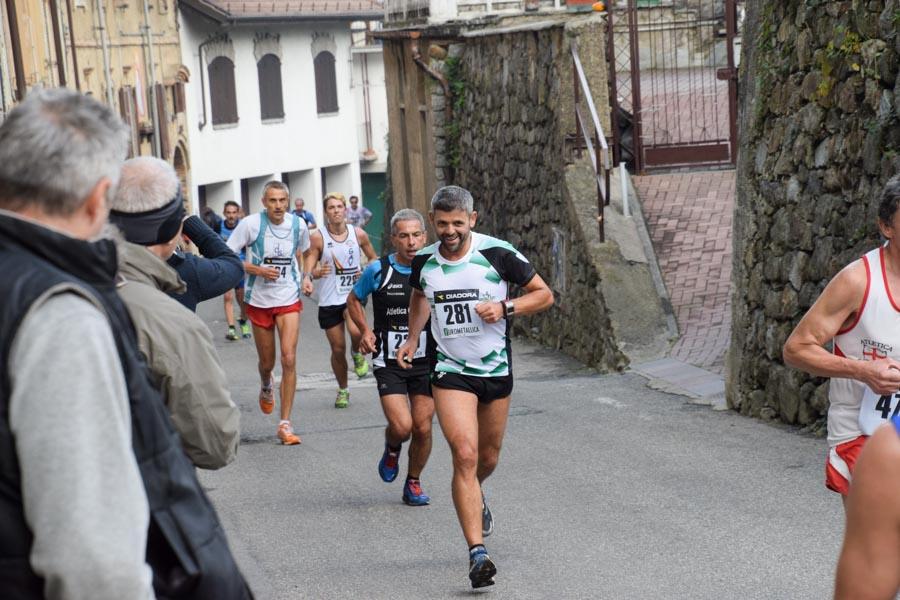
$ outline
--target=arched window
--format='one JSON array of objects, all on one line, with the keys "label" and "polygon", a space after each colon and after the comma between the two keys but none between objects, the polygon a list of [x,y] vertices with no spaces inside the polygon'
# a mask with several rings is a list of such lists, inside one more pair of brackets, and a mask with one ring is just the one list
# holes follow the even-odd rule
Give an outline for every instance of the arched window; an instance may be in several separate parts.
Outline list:
[{"label": "arched window", "polygon": [[238,122],[235,87],[234,64],[228,57],[218,56],[209,65],[208,69],[209,75],[210,97],[212,112],[212,125],[227,124],[234,124]]},{"label": "arched window", "polygon": [[284,117],[281,71],[281,64],[279,58],[274,54],[264,55],[257,63],[261,111],[262,120],[271,119],[280,119]]},{"label": "arched window", "polygon": [[316,55],[314,62],[317,105],[317,113],[333,113],[339,110],[338,105],[335,66],[335,57],[331,52],[323,51]]}]

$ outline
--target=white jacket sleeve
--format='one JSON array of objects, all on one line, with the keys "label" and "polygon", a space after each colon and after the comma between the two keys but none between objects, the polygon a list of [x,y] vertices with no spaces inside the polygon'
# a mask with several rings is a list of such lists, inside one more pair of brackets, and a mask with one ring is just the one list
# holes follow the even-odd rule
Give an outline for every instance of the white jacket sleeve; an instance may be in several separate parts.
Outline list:
[{"label": "white jacket sleeve", "polygon": [[9,417],[21,472],[26,521],[34,536],[30,560],[35,572],[45,579],[45,597],[53,599],[152,599],[151,571],[145,561],[149,511],[145,492],[131,444],[130,412],[123,375],[108,322],[98,308],[75,293],[60,293],[33,308],[22,323],[13,343],[9,364],[12,386]]}]

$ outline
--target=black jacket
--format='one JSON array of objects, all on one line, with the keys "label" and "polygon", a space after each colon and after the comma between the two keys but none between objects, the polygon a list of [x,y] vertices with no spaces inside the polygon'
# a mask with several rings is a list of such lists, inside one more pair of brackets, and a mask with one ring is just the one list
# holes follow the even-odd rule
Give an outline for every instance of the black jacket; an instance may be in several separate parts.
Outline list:
[{"label": "black jacket", "polygon": [[195,311],[198,303],[221,295],[238,286],[244,275],[244,267],[240,258],[233,252],[216,232],[211,229],[197,216],[191,216],[184,222],[183,231],[198,248],[202,257],[178,251],[168,260],[168,264],[176,270],[188,288],[185,294],[169,294],[190,310]]}]

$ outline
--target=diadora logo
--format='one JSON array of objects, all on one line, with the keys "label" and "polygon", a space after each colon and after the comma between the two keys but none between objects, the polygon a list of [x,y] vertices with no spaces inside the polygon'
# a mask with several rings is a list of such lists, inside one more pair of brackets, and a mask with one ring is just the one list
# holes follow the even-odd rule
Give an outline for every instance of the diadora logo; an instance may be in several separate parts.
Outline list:
[{"label": "diadora logo", "polygon": [[869,339],[862,339],[861,344],[863,349],[862,354],[863,358],[869,360],[875,360],[887,358],[894,348],[890,345]]},{"label": "diadora logo", "polygon": [[462,290],[448,290],[435,292],[434,299],[436,303],[476,301],[479,299],[479,290],[475,289],[464,289]]}]

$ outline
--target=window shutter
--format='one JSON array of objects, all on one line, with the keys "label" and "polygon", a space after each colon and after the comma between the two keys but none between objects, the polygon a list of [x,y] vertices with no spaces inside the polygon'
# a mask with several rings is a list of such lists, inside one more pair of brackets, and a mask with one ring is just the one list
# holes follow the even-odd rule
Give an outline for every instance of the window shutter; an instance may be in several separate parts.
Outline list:
[{"label": "window shutter", "polygon": [[317,113],[330,113],[339,111],[338,105],[335,66],[335,58],[330,52],[324,51],[318,54],[314,60],[314,67],[316,88],[317,108]]},{"label": "window shutter", "polygon": [[118,91],[120,114],[123,121],[128,125],[130,132],[130,143],[128,151],[128,158],[134,157],[137,152],[139,136],[138,126],[135,108],[134,93],[134,88],[131,86],[122,86]]},{"label": "window shutter", "polygon": [[169,122],[169,118],[166,99],[167,99],[165,87],[161,84],[155,84],[155,97],[157,105],[157,112],[159,121],[158,125],[160,141],[161,158],[168,160],[170,153]]},{"label": "window shutter", "polygon": [[219,56],[210,63],[209,68],[210,92],[213,125],[222,124],[232,124],[238,122],[236,99],[234,71],[234,63],[226,57]]},{"label": "window shutter", "polygon": [[185,87],[183,82],[177,82],[174,87],[174,104],[175,112],[179,114],[184,113],[186,109],[185,92]]},{"label": "window shutter", "polygon": [[284,117],[281,71],[281,62],[275,54],[266,54],[258,63],[258,75],[260,96],[261,114],[261,119],[278,119]]}]

